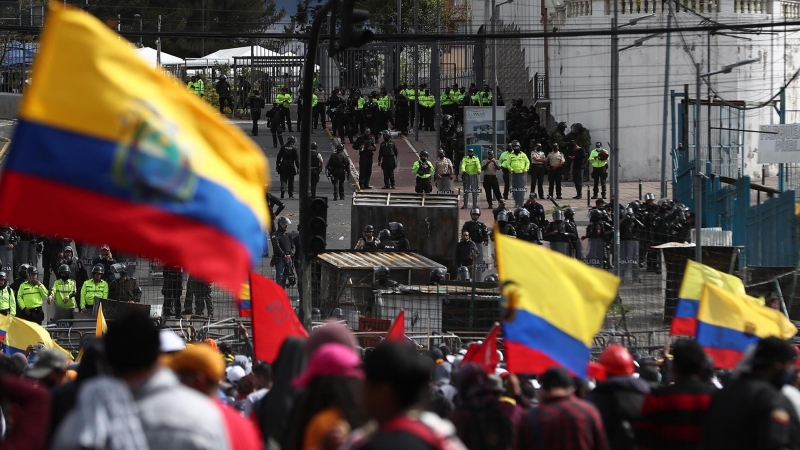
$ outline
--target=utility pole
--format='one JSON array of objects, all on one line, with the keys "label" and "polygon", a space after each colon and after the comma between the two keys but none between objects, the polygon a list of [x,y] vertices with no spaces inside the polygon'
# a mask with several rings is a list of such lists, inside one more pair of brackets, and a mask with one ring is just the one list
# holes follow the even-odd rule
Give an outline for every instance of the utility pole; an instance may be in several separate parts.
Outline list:
[{"label": "utility pole", "polygon": [[620,234],[619,227],[620,223],[619,208],[621,201],[620,197],[619,174],[620,163],[619,152],[619,135],[618,131],[619,125],[619,99],[618,95],[619,89],[619,47],[618,22],[619,18],[618,1],[613,0],[614,8],[614,13],[612,21],[611,54],[612,61],[611,86],[611,148],[610,156],[611,172],[611,190],[614,203],[613,220],[613,270],[615,275],[620,276]]},{"label": "utility pole", "polygon": [[[414,88],[415,92],[414,113],[414,122],[413,124],[415,137],[415,141],[419,141],[419,127],[420,123],[419,110],[419,99],[420,95],[419,86],[419,44],[414,44]],[[418,0],[414,0],[414,33],[419,34],[419,23]]]},{"label": "utility pole", "polygon": [[[159,34],[157,40],[157,66],[160,67],[161,65],[161,39]],[[161,15],[158,15],[158,21],[157,28],[159,33],[160,34],[161,31],[162,19]]]},{"label": "utility pole", "polygon": [[702,217],[702,166],[700,146],[700,106],[701,84],[701,65],[698,61],[695,66],[697,76],[696,79],[696,94],[694,112],[694,141],[695,147],[694,151],[695,167],[694,193],[695,213],[695,261],[702,264],[702,247],[701,232],[703,224]]},{"label": "utility pole", "polygon": [[[660,191],[660,198],[666,198],[668,186],[667,181],[668,143],[667,145],[668,126],[669,112],[668,107],[671,100],[669,85],[670,75],[670,61],[671,39],[671,33],[668,32],[666,36],[665,78],[664,81],[664,101],[662,114],[663,118],[662,129],[661,182]],[[667,29],[671,29],[673,14],[673,0],[666,0],[669,9],[667,20]]]},{"label": "utility pole", "polygon": [[[441,106],[441,72],[441,46],[440,41],[437,41],[435,48],[435,71],[431,80],[431,91],[435,97],[434,112],[434,123],[436,131],[436,154],[430,156],[434,159],[438,156],[438,151],[441,146],[441,117],[442,113]],[[436,0],[437,4],[436,19],[437,35],[441,34],[441,2],[444,0]]]}]

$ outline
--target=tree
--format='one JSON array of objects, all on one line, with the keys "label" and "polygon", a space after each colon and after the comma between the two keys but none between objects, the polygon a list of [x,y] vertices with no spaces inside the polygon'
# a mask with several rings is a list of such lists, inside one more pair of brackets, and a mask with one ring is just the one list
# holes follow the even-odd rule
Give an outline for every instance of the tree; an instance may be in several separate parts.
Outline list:
[{"label": "tree", "polygon": [[[283,9],[277,10],[274,0],[92,0],[88,10],[102,20],[115,22],[120,16],[120,27],[122,31],[135,32],[139,30],[139,20],[134,14],[141,15],[142,30],[154,31],[157,29],[158,15],[162,16],[162,31],[205,32],[223,32],[241,34],[263,32],[281,20],[286,13]],[[250,39],[204,39],[199,38],[162,38],[162,51],[184,58],[197,58],[221,49],[252,44]],[[155,47],[155,37],[144,38],[144,45]]]}]

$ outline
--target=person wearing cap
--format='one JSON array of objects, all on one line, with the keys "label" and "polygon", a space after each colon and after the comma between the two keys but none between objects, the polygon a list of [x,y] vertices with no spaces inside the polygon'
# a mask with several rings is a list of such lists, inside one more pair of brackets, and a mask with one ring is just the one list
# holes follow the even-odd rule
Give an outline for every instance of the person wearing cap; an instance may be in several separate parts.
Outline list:
[{"label": "person wearing cap", "polygon": [[483,174],[483,185],[489,209],[493,209],[493,195],[498,201],[502,198],[500,193],[499,182],[497,176],[497,172],[502,170],[500,163],[495,157],[493,150],[488,150],[486,156],[481,163],[481,167]]},{"label": "person wearing cap", "polygon": [[601,450],[616,449],[617,447],[609,446],[602,420],[598,411],[592,404],[575,396],[575,388],[573,380],[569,373],[563,368],[551,368],[539,377],[540,389],[540,402],[537,408],[532,409],[521,418],[514,450],[541,449],[572,449]]},{"label": "person wearing cap", "polygon": [[537,142],[531,152],[530,159],[531,188],[530,193],[537,192],[537,186],[538,188],[538,195],[540,198],[544,197],[544,191],[543,187],[545,170],[546,155],[542,149],[542,144]]},{"label": "person wearing cap", "polygon": [[77,289],[75,280],[70,278],[69,266],[62,264],[58,269],[57,278],[53,285],[52,291],[53,301],[56,307],[55,312],[55,320],[73,319],[76,306]]},{"label": "person wearing cap", "polygon": [[6,271],[0,271],[0,314],[6,316],[10,315],[15,317],[17,307],[16,296],[14,292],[8,284],[7,275]]},{"label": "person wearing cap", "polygon": [[470,192],[472,196],[472,208],[478,208],[478,195],[480,191],[479,186],[479,176],[481,172],[481,163],[477,156],[474,153],[474,149],[469,148],[467,154],[461,161],[460,171],[462,176],[464,191],[463,197],[464,203],[461,209],[468,209],[468,199]]},{"label": "person wearing cap", "polygon": [[350,431],[363,425],[366,420],[366,415],[361,404],[359,395],[364,374],[361,368],[361,360],[351,347],[337,343],[325,343],[311,354],[306,370],[292,382],[293,387],[306,390],[297,407],[297,411],[293,415],[300,419],[294,425],[289,438],[289,449],[313,450],[324,448],[336,448]]},{"label": "person wearing cap", "polygon": [[66,381],[66,374],[68,367],[68,360],[64,352],[59,350],[46,348],[41,350],[36,354],[36,358],[31,369],[24,373],[26,377],[37,381],[38,384],[52,390],[62,384]]},{"label": "person wearing cap", "polygon": [[111,266],[117,263],[112,254],[108,245],[103,245],[100,251],[100,255],[92,260],[92,267],[97,266],[98,264],[103,266],[104,271],[103,272],[104,276],[102,278],[109,282],[113,281],[114,278],[111,270]]},{"label": "person wearing cap", "polygon": [[795,358],[795,353],[789,343],[777,337],[766,337],[758,342],[752,355],[752,361],[742,367],[741,373],[723,389],[715,393],[711,401],[708,420],[704,432],[705,449],[713,450],[738,448],[743,449],[781,449],[796,448],[800,438],[800,422],[794,409],[788,399],[781,393],[781,389],[787,381]]},{"label": "person wearing cap", "polygon": [[132,302],[139,303],[142,295],[142,290],[138,283],[137,278],[128,276],[127,266],[123,264],[115,264],[110,267],[113,273],[113,280],[109,285],[109,298],[115,300],[125,302]]},{"label": "person wearing cap", "polygon": [[198,344],[175,353],[169,360],[167,365],[175,374],[182,384],[210,398],[215,404],[223,419],[227,433],[229,448],[233,450],[260,449],[262,444],[259,434],[253,423],[240,415],[237,411],[217,400],[217,392],[225,370],[225,366],[219,354],[206,345]]},{"label": "person wearing cap", "polygon": [[38,269],[34,266],[30,266],[27,270],[28,279],[20,285],[17,297],[18,307],[18,317],[41,325],[45,317],[42,307],[44,300],[50,300],[48,289],[38,280]]},{"label": "person wearing cap", "polygon": [[556,199],[562,199],[561,184],[563,171],[563,167],[565,163],[565,159],[563,153],[561,153],[559,145],[554,143],[552,146],[552,150],[547,156],[545,164],[548,174],[549,185],[548,196],[553,197],[553,189],[555,184]]},{"label": "person wearing cap", "polygon": [[444,149],[440,148],[437,155],[437,159],[434,163],[435,182],[437,187],[437,193],[445,194],[449,194],[453,193],[453,179],[455,175],[455,168],[452,161],[446,156]]},{"label": "person wearing cap", "polygon": [[80,298],[80,308],[82,313],[87,313],[87,307],[93,307],[96,298],[104,299],[108,298],[109,287],[107,282],[103,279],[104,271],[103,266],[98,264],[93,267],[92,272],[93,278],[84,283],[81,289]]},{"label": "person wearing cap", "polygon": [[641,418],[641,406],[650,389],[649,384],[642,379],[635,377],[635,366],[633,358],[628,349],[620,345],[611,344],[601,354],[598,362],[604,368],[607,375],[607,380],[599,383],[595,389],[587,395],[587,400],[595,405],[600,412],[609,442],[612,449],[634,449],[634,437],[630,426]]},{"label": "person wearing cap", "polygon": [[528,156],[522,150],[519,142],[515,140],[511,142],[511,151],[505,162],[505,167],[510,173],[512,188],[512,194],[515,204],[515,208],[522,208],[525,201],[525,194],[527,183],[527,172],[529,171],[530,163]]}]

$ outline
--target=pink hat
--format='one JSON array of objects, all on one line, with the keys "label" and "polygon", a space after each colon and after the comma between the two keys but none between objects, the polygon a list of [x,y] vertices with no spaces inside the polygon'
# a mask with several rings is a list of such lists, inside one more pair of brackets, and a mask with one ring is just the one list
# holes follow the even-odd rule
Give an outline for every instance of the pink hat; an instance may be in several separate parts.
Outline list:
[{"label": "pink hat", "polygon": [[360,359],[350,347],[337,343],[329,343],[321,345],[311,357],[307,368],[301,375],[293,380],[292,386],[296,388],[306,387],[315,377],[347,377],[361,379],[365,377],[360,367],[361,363]]}]

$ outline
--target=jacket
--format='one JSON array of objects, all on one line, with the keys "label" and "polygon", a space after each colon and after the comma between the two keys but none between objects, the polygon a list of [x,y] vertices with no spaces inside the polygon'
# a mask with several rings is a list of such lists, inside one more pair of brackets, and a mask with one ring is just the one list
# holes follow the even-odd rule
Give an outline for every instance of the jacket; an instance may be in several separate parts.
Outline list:
[{"label": "jacket", "polygon": [[82,287],[80,298],[80,309],[84,309],[87,306],[93,306],[95,301],[95,296],[104,299],[108,299],[109,285],[104,279],[97,283],[92,279],[85,282]]},{"label": "jacket", "polygon": [[518,153],[511,152],[505,162],[505,167],[512,173],[519,174],[528,172],[530,166],[530,162],[528,158],[522,151]]},{"label": "jacket", "polygon": [[57,279],[52,287],[53,300],[57,308],[73,310],[76,306],[77,289],[75,280],[69,279],[65,280]]},{"label": "jacket", "polygon": [[461,173],[465,173],[468,175],[478,175],[481,171],[481,165],[480,161],[477,156],[471,156],[471,157],[467,155],[462,159],[461,164]]},{"label": "jacket", "polygon": [[137,278],[128,277],[125,280],[121,279],[112,281],[109,285],[109,299],[126,302],[132,301],[138,303],[141,299],[142,291],[138,284]]},{"label": "jacket", "polygon": [[432,176],[434,171],[433,166],[430,161],[426,160],[416,160],[412,166],[412,172],[417,178],[424,179],[428,179]]},{"label": "jacket", "polygon": [[0,288],[0,310],[9,310],[8,314],[12,316],[16,316],[16,300],[14,292],[9,285]]},{"label": "jacket", "polygon": [[20,285],[17,297],[18,306],[22,309],[31,309],[41,307],[44,299],[46,299],[49,295],[47,288],[41,283],[37,286],[31,285],[29,281],[25,281]]}]

